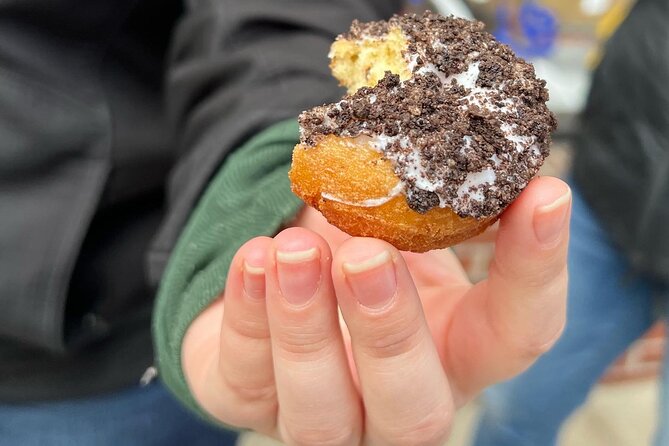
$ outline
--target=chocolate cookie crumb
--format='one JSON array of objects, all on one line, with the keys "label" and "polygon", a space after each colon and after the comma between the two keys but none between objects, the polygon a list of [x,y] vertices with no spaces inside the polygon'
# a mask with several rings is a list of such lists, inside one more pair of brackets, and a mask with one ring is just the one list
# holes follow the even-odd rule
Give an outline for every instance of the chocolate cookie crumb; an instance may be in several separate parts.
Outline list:
[{"label": "chocolate cookie crumb", "polygon": [[349,33],[339,37],[349,39],[382,38],[390,29],[399,28],[410,44],[404,57],[413,74],[409,80],[401,81],[398,75],[387,72],[374,88],[365,87],[335,103],[315,108],[300,115],[301,142],[312,147],[324,135],[332,134],[349,138],[365,137],[369,146],[381,152],[392,164],[395,172],[404,183],[407,202],[410,208],[421,213],[439,205],[451,207],[458,215],[485,218],[497,215],[516,198],[539,169],[548,153],[551,132],[556,129],[556,120],[545,104],[548,98],[545,82],[536,78],[533,67],[485,32],[483,23],[426,13],[421,16],[413,15],[395,16],[386,22],[353,23]]},{"label": "chocolate cookie crumb", "polygon": [[438,196],[436,193],[419,189],[412,189],[407,192],[407,203],[410,208],[417,212],[423,214],[433,208],[438,206],[440,201]]}]

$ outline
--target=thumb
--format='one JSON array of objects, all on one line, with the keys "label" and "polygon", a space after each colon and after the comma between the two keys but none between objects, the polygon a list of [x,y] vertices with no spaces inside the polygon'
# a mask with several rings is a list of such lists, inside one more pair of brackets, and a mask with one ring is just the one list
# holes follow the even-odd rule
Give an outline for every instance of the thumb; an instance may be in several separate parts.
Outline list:
[{"label": "thumb", "polygon": [[571,193],[567,184],[557,178],[543,177],[534,180],[502,216],[496,240],[494,257],[486,280],[472,288],[453,316],[449,333],[448,346],[455,374],[462,378],[463,390],[474,391],[498,381],[512,377],[526,368],[543,353],[549,349],[559,337],[565,324],[567,284],[567,257]]},{"label": "thumb", "polygon": [[567,282],[567,260],[569,221],[571,205],[571,191],[565,183],[556,178],[546,177],[534,180],[520,199],[516,201],[502,217],[496,241],[494,257],[490,268],[487,282],[486,304],[489,323],[499,336],[532,356],[549,348],[559,336],[565,322]]}]

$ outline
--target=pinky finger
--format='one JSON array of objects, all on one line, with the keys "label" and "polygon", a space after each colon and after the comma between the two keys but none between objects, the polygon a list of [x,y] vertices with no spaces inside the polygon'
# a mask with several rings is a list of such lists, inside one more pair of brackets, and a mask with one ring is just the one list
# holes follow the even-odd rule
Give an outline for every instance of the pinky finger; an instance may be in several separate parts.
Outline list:
[{"label": "pinky finger", "polygon": [[211,349],[219,354],[212,354],[207,364],[202,367],[200,383],[194,385],[193,393],[206,410],[217,419],[227,424],[256,430],[273,436],[276,422],[277,402],[272,363],[271,346],[265,303],[265,276],[263,268],[267,247],[272,240],[262,236],[249,241],[239,249],[230,266],[223,302],[224,310],[222,316],[218,311],[218,318],[212,317],[209,323],[215,340]]}]

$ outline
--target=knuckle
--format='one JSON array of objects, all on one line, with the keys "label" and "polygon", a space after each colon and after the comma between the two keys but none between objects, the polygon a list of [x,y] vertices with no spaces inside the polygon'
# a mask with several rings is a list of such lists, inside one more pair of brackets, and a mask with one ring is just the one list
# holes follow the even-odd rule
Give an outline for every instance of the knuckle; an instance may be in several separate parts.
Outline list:
[{"label": "knuckle", "polygon": [[566,308],[563,304],[566,293],[566,267],[557,273],[543,279],[537,279],[538,275],[528,274],[528,280],[522,280],[522,289],[512,287],[506,291],[508,298],[512,299],[510,310],[502,317],[493,312],[496,306],[488,306],[486,316],[493,335],[502,349],[507,352],[510,357],[525,363],[533,361],[551,349],[560,337],[564,329],[566,317]]},{"label": "knuckle", "polygon": [[563,323],[554,334],[546,339],[538,340],[533,341],[535,342],[530,342],[526,350],[527,354],[534,355],[534,357],[538,357],[550,351],[560,338],[564,330],[565,326]]},{"label": "knuckle", "polygon": [[239,336],[254,340],[265,340],[269,339],[270,335],[268,324],[265,320],[256,320],[249,318],[237,317],[239,318],[231,318],[228,323],[232,331]]},{"label": "knuckle", "polygon": [[325,356],[330,352],[332,345],[330,337],[327,333],[319,331],[318,329],[312,330],[306,329],[302,330],[298,329],[283,329],[274,336],[274,341],[281,352],[289,356],[295,360],[303,360],[307,361]]},{"label": "knuckle", "polygon": [[295,428],[287,432],[287,444],[295,446],[312,446],[316,445],[323,446],[350,446],[357,445],[359,441],[357,433],[349,426],[320,426],[316,428]]},{"label": "knuckle", "polygon": [[515,338],[513,337],[507,337],[506,342],[509,350],[518,358],[525,361],[533,361],[550,350],[559,339],[564,329],[564,323],[558,330],[549,336],[524,336]]},{"label": "knuckle", "polygon": [[412,350],[418,346],[423,338],[422,326],[418,314],[408,321],[396,321],[375,327],[371,332],[364,336],[361,336],[356,344],[363,348],[366,354],[371,357],[377,359],[384,359],[399,356]]},{"label": "knuckle", "polygon": [[236,399],[247,402],[275,401],[277,397],[276,388],[273,382],[258,384],[238,381],[226,378],[226,386],[229,392],[234,395]]},{"label": "knuckle", "polygon": [[489,270],[493,272],[498,276],[511,283],[519,280],[526,289],[540,289],[566,274],[567,267],[566,263],[552,259],[548,259],[544,261],[530,262],[523,262],[522,264],[516,261],[501,261],[495,256],[490,265]]},{"label": "knuckle", "polygon": [[558,279],[561,279],[566,276],[567,268],[566,262],[560,263],[553,261],[548,261],[544,262],[541,262],[532,270],[527,274],[528,278],[528,282],[531,288],[543,288],[553,283]]},{"label": "knuckle", "polygon": [[213,418],[223,423],[233,426],[256,429],[272,423],[278,406],[274,387],[253,388],[248,386],[230,386],[225,379],[214,381],[209,387],[194,392],[198,404]]},{"label": "knuckle", "polygon": [[273,425],[274,415],[278,407],[277,404],[261,406],[250,404],[247,405],[237,406],[230,407],[219,416],[214,415],[214,418],[227,425],[243,429],[251,429],[258,432],[270,432]]},{"label": "knuckle", "polygon": [[384,443],[400,446],[410,445],[423,446],[442,445],[448,438],[450,434],[453,417],[452,411],[445,407],[438,410],[434,411],[427,416],[410,426],[406,426],[400,431],[390,432]]}]

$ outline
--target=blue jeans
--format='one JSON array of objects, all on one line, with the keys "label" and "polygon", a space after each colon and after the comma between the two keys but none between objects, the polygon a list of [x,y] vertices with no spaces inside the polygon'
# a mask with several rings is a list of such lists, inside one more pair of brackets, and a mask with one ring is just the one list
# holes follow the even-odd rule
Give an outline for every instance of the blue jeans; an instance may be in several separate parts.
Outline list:
[{"label": "blue jeans", "polygon": [[137,387],[106,396],[87,399],[34,404],[9,405],[0,403],[0,446],[120,446],[156,446],[173,445],[202,446],[206,445],[231,446],[235,444],[236,434],[209,425],[197,419],[175,401],[160,383],[155,382],[145,387]]},{"label": "blue jeans", "polygon": [[[566,327],[563,335],[552,350],[543,356],[527,371],[518,377],[489,389],[483,396],[483,408],[474,442],[475,446],[554,446],[561,425],[572,412],[585,401],[589,391],[607,368],[626,348],[649,328],[654,321],[656,297],[667,292],[667,285],[661,285],[632,274],[626,258],[613,244],[586,203],[574,187],[569,260],[569,301]],[[669,421],[669,368],[665,363],[660,420],[656,441],[658,445],[669,446],[669,434],[665,421]]]}]

